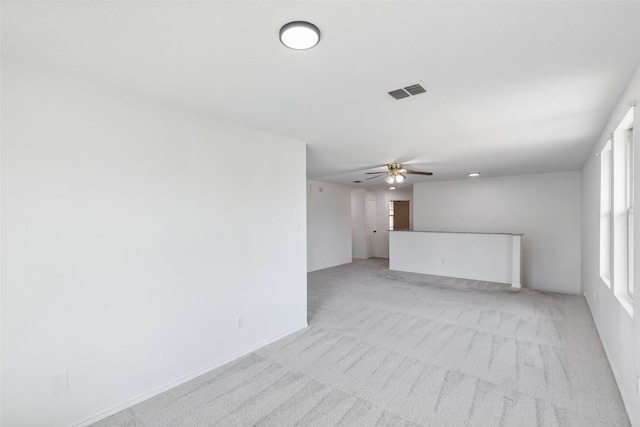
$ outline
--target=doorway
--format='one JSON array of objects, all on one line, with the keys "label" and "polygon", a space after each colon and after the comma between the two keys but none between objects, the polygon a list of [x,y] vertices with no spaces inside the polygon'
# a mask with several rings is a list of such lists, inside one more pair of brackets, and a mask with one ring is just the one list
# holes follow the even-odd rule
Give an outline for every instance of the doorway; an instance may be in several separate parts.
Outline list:
[{"label": "doorway", "polygon": [[403,201],[389,201],[389,230],[410,230],[410,202],[407,200]]},{"label": "doorway", "polygon": [[375,257],[377,252],[376,251],[376,207],[376,199],[367,199],[366,204],[366,228],[367,232],[366,245],[366,254],[367,258]]}]

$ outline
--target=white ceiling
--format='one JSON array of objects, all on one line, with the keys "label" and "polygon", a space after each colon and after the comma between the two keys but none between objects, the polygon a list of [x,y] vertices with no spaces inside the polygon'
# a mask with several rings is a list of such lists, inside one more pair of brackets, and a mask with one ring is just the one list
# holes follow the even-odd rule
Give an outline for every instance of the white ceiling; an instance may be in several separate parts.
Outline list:
[{"label": "white ceiling", "polygon": [[[183,1],[150,2],[2,2],[2,54],[34,62],[307,142],[308,178],[348,184],[392,161],[409,162],[413,169],[434,171],[434,177],[409,176],[408,182],[463,178],[472,170],[488,177],[580,169],[640,60],[640,2],[468,1],[464,2],[334,1],[187,2]],[[293,51],[279,44],[278,30],[291,20],[308,20],[323,31],[319,46],[309,51]],[[386,92],[420,82],[428,93],[396,101]],[[382,177],[359,185],[385,186]]]}]

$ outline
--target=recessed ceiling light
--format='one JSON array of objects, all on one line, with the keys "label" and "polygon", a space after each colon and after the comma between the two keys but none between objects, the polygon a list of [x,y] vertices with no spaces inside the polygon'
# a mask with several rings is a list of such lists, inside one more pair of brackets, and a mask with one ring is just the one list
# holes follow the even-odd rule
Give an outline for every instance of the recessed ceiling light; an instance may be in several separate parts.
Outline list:
[{"label": "recessed ceiling light", "polygon": [[297,50],[304,50],[309,49],[317,45],[320,39],[320,30],[314,25],[308,22],[302,21],[295,21],[284,25],[280,30],[280,41],[287,47]]},{"label": "recessed ceiling light", "polygon": [[389,187],[390,190],[394,190],[397,188],[395,187]]},{"label": "recessed ceiling light", "polygon": [[480,176],[480,173],[478,172],[471,172],[473,173],[469,173],[468,176],[471,177],[475,177]]}]

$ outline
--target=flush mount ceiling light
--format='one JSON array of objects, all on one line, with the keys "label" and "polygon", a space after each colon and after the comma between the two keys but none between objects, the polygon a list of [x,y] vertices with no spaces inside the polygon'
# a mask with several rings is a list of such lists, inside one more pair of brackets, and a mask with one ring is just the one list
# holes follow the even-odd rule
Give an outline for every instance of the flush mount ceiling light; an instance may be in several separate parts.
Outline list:
[{"label": "flush mount ceiling light", "polygon": [[467,175],[470,177],[476,177],[480,175],[480,173],[476,172],[472,172]]},{"label": "flush mount ceiling light", "polygon": [[284,25],[280,30],[279,37],[282,44],[289,48],[296,50],[304,50],[309,49],[317,45],[320,39],[320,30],[314,25],[308,22],[302,21],[295,21]]}]

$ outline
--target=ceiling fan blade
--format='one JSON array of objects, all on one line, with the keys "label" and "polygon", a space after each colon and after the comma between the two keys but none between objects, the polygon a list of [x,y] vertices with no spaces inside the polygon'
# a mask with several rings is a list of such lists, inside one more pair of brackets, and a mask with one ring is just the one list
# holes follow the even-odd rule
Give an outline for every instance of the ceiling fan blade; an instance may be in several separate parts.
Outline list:
[{"label": "ceiling fan blade", "polygon": [[369,180],[380,177],[381,176],[385,174],[383,174],[381,175],[373,176],[366,179],[367,180]]},{"label": "ceiling fan blade", "polygon": [[388,172],[367,172],[365,174],[385,174]]},{"label": "ceiling fan blade", "polygon": [[434,174],[431,172],[427,172],[415,171],[407,169],[406,172],[408,174],[412,174],[423,175],[430,176]]}]

